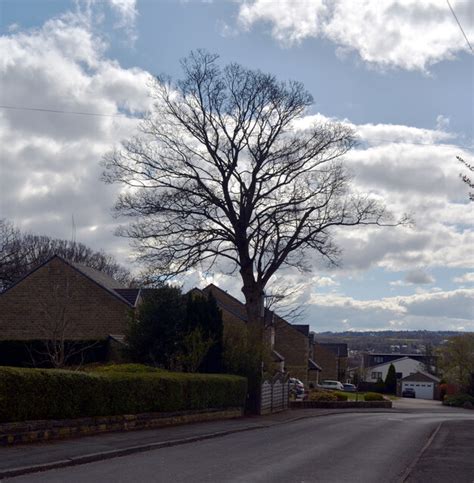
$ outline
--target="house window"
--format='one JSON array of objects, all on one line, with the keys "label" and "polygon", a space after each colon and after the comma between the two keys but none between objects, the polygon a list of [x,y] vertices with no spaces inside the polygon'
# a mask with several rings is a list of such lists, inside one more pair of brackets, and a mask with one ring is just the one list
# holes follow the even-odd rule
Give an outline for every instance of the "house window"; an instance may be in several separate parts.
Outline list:
[{"label": "house window", "polygon": [[382,378],[382,372],[372,372],[371,374],[371,378],[377,380],[381,380]]},{"label": "house window", "polygon": [[377,364],[379,363],[383,363],[383,357],[379,356],[375,356],[374,359],[374,363]]}]

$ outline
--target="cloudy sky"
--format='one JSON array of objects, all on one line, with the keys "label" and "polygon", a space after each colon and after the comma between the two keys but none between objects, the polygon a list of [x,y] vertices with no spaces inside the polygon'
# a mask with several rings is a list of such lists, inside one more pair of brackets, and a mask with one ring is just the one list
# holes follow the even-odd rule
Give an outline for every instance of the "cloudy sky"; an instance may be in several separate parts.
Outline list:
[{"label": "cloudy sky", "polygon": [[[78,241],[109,251],[126,264],[130,254],[126,240],[113,236],[117,222],[110,213],[119,188],[101,183],[101,157],[121,140],[133,134],[139,118],[149,106],[148,76],[160,73],[180,76],[179,59],[200,46],[220,55],[223,63],[234,61],[275,74],[278,78],[301,80],[316,100],[308,115],[341,121],[353,125],[360,143],[345,159],[357,188],[382,199],[394,213],[410,213],[414,226],[385,229],[344,230],[335,236],[343,252],[341,267],[328,269],[315,258],[313,274],[281,273],[273,290],[286,284],[298,288],[296,303],[306,306],[306,320],[315,331],[359,329],[427,329],[474,330],[474,261],[473,204],[468,202],[468,190],[458,176],[462,168],[456,155],[473,162],[473,110],[474,56],[445,0],[251,0],[244,2],[137,0],[82,1],[50,0],[0,0],[0,217],[6,217],[25,230],[70,239],[73,216]],[[469,42],[474,45],[474,11],[471,0],[450,0]],[[196,271],[185,280],[187,286],[213,281],[238,296],[239,282],[218,273],[202,275]]]}]

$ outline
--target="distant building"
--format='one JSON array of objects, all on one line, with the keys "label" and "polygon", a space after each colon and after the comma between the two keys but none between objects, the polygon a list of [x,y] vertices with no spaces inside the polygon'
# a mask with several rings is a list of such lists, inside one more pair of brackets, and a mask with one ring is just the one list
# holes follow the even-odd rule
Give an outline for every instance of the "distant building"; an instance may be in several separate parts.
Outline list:
[{"label": "distant building", "polygon": [[434,372],[436,368],[436,364],[437,356],[429,356],[422,354],[414,354],[386,353],[382,353],[364,352],[362,355],[362,369],[366,369],[374,366],[392,362],[402,357],[408,357],[414,360],[419,362],[426,367],[429,367]]},{"label": "distant building", "polygon": [[381,380],[385,382],[390,365],[393,364],[395,368],[397,379],[402,379],[409,375],[423,370],[423,363],[410,357],[405,356],[400,358],[400,354],[397,354],[397,358],[391,360],[377,365],[364,367],[362,375],[365,382],[375,383]]},{"label": "distant building", "polygon": [[348,353],[347,343],[322,343],[315,341],[316,334],[311,334],[312,338],[312,346],[311,357],[322,369],[322,370],[319,376],[321,380],[337,380],[345,383],[346,377]]}]

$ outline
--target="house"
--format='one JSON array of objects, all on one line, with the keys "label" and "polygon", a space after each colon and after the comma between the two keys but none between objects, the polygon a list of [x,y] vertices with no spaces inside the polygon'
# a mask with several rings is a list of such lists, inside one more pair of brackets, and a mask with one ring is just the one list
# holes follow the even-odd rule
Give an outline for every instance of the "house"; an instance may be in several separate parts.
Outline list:
[{"label": "house", "polygon": [[408,357],[421,363],[425,365],[429,365],[431,369],[435,370],[437,357],[432,355],[414,354],[390,353],[381,353],[365,352],[361,355],[363,356],[362,363],[362,367],[365,368],[372,367],[381,364],[387,363],[401,358],[402,357]]},{"label": "house", "polygon": [[[34,269],[0,295],[0,342],[4,348],[11,342],[19,343],[50,340],[60,340],[79,342],[100,342],[101,347],[106,347],[111,334],[116,334],[115,340],[119,340],[125,332],[130,311],[134,309],[139,299],[139,291],[121,286],[117,281],[105,274],[89,267],[68,261],[59,256],[55,255]],[[99,357],[107,357],[104,353]],[[0,363],[9,363],[2,361],[0,356]]]},{"label": "house", "polygon": [[399,385],[399,396],[407,388],[414,389],[416,398],[421,399],[427,399],[431,400],[439,398],[439,385],[440,379],[430,374],[420,370],[401,379],[401,383]]},{"label": "house", "polygon": [[363,367],[363,380],[366,382],[370,382],[375,383],[381,380],[385,381],[390,365],[393,364],[395,368],[397,379],[402,379],[407,376],[416,372],[423,371],[424,367],[423,363],[408,356],[404,356],[400,357],[400,353],[397,358],[384,363],[375,365],[370,367]]},{"label": "house", "polygon": [[344,382],[346,378],[348,352],[347,343],[325,343],[317,342],[314,333],[311,336],[311,358],[323,369],[319,375],[321,380],[336,380]]},{"label": "house", "polygon": [[[272,311],[266,309],[264,318],[265,324],[265,337],[270,347],[275,369],[288,372],[291,376],[302,380],[304,384],[318,380],[318,375],[322,368],[310,358],[309,326],[293,325]],[[212,283],[202,290],[203,293],[212,293],[222,313],[225,334],[226,327],[232,326],[243,330],[247,322],[245,305],[237,299]]]}]

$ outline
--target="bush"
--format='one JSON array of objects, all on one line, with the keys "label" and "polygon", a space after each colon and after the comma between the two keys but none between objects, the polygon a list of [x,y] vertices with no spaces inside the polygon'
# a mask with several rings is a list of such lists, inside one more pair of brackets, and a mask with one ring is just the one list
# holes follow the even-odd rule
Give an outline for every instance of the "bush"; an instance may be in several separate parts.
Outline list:
[{"label": "bush", "polygon": [[331,402],[336,401],[338,400],[336,394],[331,392],[319,391],[314,391],[309,394],[308,400],[312,401],[325,402]]},{"label": "bush", "polygon": [[334,394],[336,395],[337,401],[347,401],[348,399],[348,395],[344,393],[340,392],[335,392]]},{"label": "bush", "polygon": [[467,394],[457,394],[455,395],[448,395],[444,396],[443,403],[443,405],[458,407],[463,407],[465,403],[470,403],[474,405],[474,397],[471,396]]},{"label": "bush", "polygon": [[164,369],[154,367],[141,364],[130,363],[126,364],[112,364],[96,366],[89,368],[85,368],[88,372],[111,373],[132,373],[136,374],[165,372],[169,372]]},{"label": "bush", "polygon": [[369,392],[364,395],[364,400],[367,401],[383,401],[384,399],[383,395],[378,393]]},{"label": "bush", "polygon": [[239,407],[244,406],[246,395],[246,379],[237,376],[204,374],[189,374],[151,371],[146,373],[116,372],[112,370],[108,372],[78,372],[48,369],[27,369],[0,367],[0,422],[46,419],[56,419],[143,413],[148,412],[168,412],[216,408]]}]

